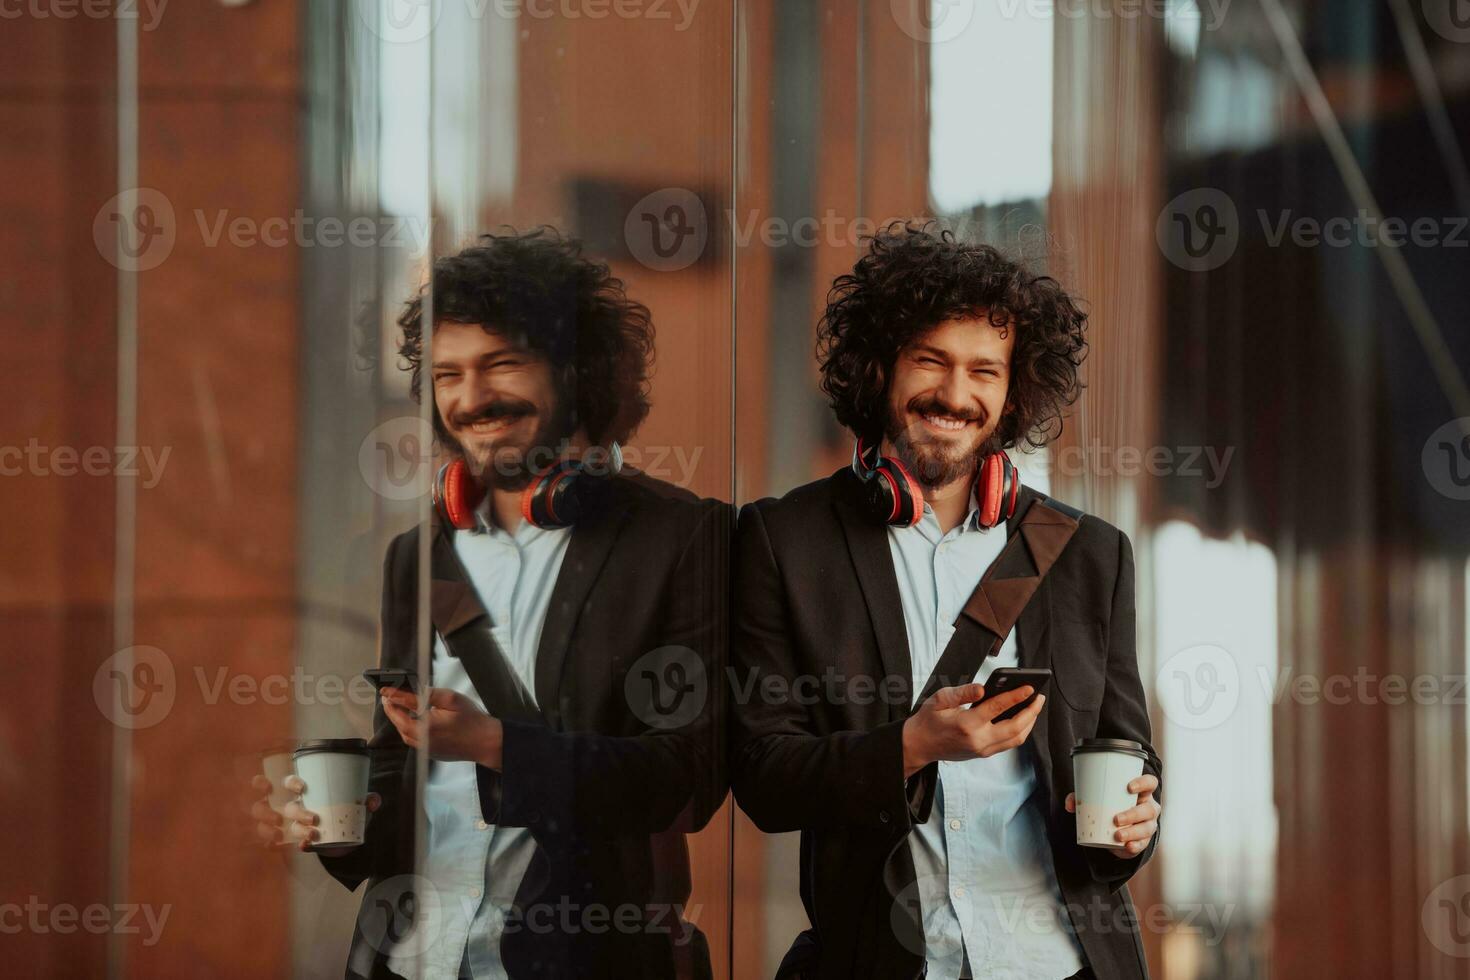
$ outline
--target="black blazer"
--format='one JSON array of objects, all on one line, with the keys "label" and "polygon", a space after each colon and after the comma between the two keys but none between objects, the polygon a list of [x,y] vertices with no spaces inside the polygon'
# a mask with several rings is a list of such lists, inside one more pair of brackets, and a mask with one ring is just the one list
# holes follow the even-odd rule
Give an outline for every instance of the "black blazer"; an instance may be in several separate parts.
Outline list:
[{"label": "black blazer", "polygon": [[[915,823],[928,820],[937,765],[904,780],[901,733],[911,700],[912,678],[902,605],[885,530],[863,513],[857,478],[846,468],[826,479],[742,508],[737,535],[730,693],[735,701],[731,740],[731,780],[737,802],[766,833],[801,831],[801,893],[812,928],[794,944],[780,975],[825,978],[916,978],[924,972],[923,939],[912,899],[916,873],[906,839]],[[1125,883],[1152,854],[1154,843],[1136,858],[1123,860],[1104,850],[1079,847],[1063,799],[1074,788],[1069,750],[1080,737],[1126,737],[1150,747],[1146,771],[1160,774],[1136,660],[1133,558],[1127,536],[1099,519],[1086,516],[1017,622],[1019,663],[1052,668],[1055,683],[1024,750],[1036,765],[1058,882],[1089,963],[1099,978],[1146,978],[1146,966]],[[782,697],[788,683],[823,675],[845,679],[841,697]],[[1009,534],[1038,494],[1023,487]],[[762,693],[758,678],[780,678]]]},{"label": "black blazer", "polygon": [[[502,959],[511,977],[708,976],[708,948],[701,933],[677,917],[691,891],[685,835],[703,826],[725,797],[718,680],[728,639],[728,558],[734,511],[727,504],[702,499],[642,475],[604,479],[573,533],[552,595],[535,667],[536,711],[518,720],[506,717],[503,771],[478,768],[482,818],[502,825],[529,828],[539,847],[514,900],[520,914],[501,938]],[[412,925],[413,891],[416,762],[378,705],[370,783],[384,803],[369,823],[366,844],[342,858],[322,858],[327,870],[350,890],[369,880],[349,957],[347,977],[384,977],[387,949]],[[431,547],[431,620],[455,656],[461,656],[487,707],[494,703],[477,678],[495,658],[487,614],[457,561],[446,529],[435,522]],[[384,571],[381,665],[416,667],[419,530],[415,527],[390,543]],[[654,656],[653,669],[678,661],[680,691],[659,692],[663,705],[680,709],[663,720],[653,715],[642,691],[650,652],[678,647],[672,661]],[[482,657],[477,673],[467,660]]]}]

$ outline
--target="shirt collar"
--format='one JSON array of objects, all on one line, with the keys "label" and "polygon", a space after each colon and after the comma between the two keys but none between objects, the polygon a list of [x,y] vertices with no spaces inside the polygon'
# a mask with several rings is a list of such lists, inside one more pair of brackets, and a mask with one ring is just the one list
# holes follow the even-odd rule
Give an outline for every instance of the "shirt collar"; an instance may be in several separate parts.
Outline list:
[{"label": "shirt collar", "polygon": [[[972,493],[969,503],[969,509],[964,519],[952,529],[950,533],[957,531],[961,533],[976,531],[983,533],[988,529],[982,527],[980,523],[980,512],[977,501]],[[934,524],[934,534],[942,538],[938,533],[937,522],[930,504],[926,501],[923,507],[920,523],[927,521]],[[918,529],[917,524],[914,529]]]}]

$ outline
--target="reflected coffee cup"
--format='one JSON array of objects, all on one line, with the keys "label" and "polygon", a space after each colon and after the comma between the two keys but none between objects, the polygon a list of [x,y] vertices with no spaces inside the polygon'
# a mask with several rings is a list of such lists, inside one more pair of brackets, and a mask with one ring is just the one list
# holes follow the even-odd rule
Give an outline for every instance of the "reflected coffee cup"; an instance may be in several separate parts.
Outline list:
[{"label": "reflected coffee cup", "polygon": [[1128,791],[1129,784],[1142,774],[1147,753],[1141,743],[1124,739],[1092,738],[1080,740],[1071,750],[1074,773],[1076,813],[1076,843],[1082,846],[1116,848],[1123,846],[1116,838],[1115,816],[1137,804],[1137,794]]},{"label": "reflected coffee cup", "polygon": [[310,845],[310,849],[357,845],[363,843],[367,815],[366,804],[369,781],[369,751],[365,740],[359,738],[311,740],[301,745],[293,752],[296,774],[304,784],[301,805],[318,816],[319,839]]}]

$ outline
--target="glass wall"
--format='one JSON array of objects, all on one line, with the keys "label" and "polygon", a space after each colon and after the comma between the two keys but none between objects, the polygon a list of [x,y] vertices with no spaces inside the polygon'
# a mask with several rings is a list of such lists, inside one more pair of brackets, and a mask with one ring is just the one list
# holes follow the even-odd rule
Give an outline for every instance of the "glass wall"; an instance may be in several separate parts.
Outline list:
[{"label": "glass wall", "polygon": [[[562,308],[519,280],[500,297],[466,295],[447,271],[472,248],[515,266],[506,242],[558,243],[538,255],[651,331],[650,373],[629,383],[648,413],[602,421],[590,392],[626,365],[587,336],[543,408],[584,452],[613,443],[649,497],[606,526],[607,547],[483,539],[557,554],[538,604],[548,625],[518,639],[515,603],[494,641],[527,657],[520,689],[559,730],[613,733],[650,752],[630,762],[602,743],[537,742],[538,785],[565,804],[573,827],[619,842],[584,860],[675,923],[667,947],[615,947],[688,976],[770,978],[806,921],[797,835],[764,835],[723,791],[729,540],[735,507],[822,478],[848,464],[853,446],[819,388],[814,334],[832,284],[891,220],[926,217],[1057,278],[1089,312],[1085,390],[1048,448],[1014,455],[1026,482],[1126,531],[1137,555],[1139,664],[1165,774],[1160,849],[1130,886],[1152,975],[1175,980],[1269,976],[1470,977],[1470,734],[1463,695],[1470,654],[1470,278],[1470,35],[1461,0],[1199,0],[957,3],[940,0],[366,0],[95,4],[43,0],[0,7],[4,331],[10,353],[0,444],[0,609],[16,691],[0,722],[5,860],[0,876],[0,948],[18,976],[338,976],[378,959],[427,976],[449,948],[481,976],[494,971],[454,929],[504,929],[493,881],[444,888],[444,840],[514,852],[517,841],[415,805],[455,759],[450,734],[405,746],[363,670],[395,665],[450,691],[464,658],[443,639],[486,610],[442,604],[455,559],[432,488],[477,422],[453,393],[469,357],[435,329],[405,347],[405,321],[475,323],[475,309],[556,322]],[[257,836],[262,777],[285,805],[283,754],[310,742],[363,738],[401,851],[397,874],[371,876]],[[516,779],[458,790],[515,812]],[[661,708],[670,683],[698,704],[675,724]]]}]

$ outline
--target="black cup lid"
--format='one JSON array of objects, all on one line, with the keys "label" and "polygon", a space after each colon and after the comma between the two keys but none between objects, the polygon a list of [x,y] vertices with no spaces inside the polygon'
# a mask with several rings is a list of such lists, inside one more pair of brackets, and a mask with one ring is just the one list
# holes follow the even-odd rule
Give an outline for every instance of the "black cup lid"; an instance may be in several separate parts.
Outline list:
[{"label": "black cup lid", "polygon": [[1106,738],[1086,738],[1080,740],[1071,750],[1071,754],[1102,752],[1118,752],[1136,756],[1145,760],[1149,757],[1141,743],[1133,740]]},{"label": "black cup lid", "polygon": [[343,754],[367,754],[369,750],[365,739],[359,738],[342,738],[340,739],[316,739],[305,742],[295,749],[294,755],[298,757],[309,753],[327,752]]}]

